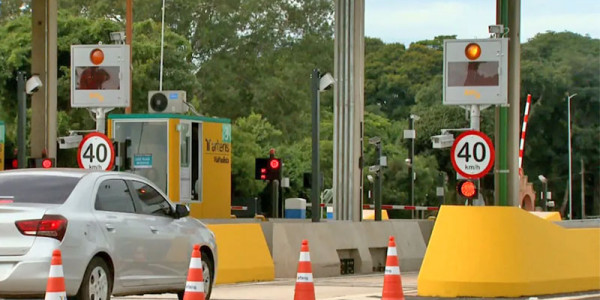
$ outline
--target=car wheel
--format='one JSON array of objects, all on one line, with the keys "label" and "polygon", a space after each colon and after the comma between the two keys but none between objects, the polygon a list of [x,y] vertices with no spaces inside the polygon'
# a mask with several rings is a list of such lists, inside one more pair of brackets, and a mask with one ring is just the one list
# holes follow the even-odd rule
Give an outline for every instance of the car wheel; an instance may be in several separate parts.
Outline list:
[{"label": "car wheel", "polygon": [[86,270],[79,290],[76,296],[77,299],[82,300],[110,300],[112,285],[112,278],[108,267],[105,261],[98,257],[94,257],[91,261]]},{"label": "car wheel", "polygon": [[[204,284],[205,300],[209,300],[211,295],[214,277],[214,269],[213,262],[208,259],[208,255],[204,252],[201,254],[202,260],[203,276]],[[183,300],[185,292],[178,292],[177,295],[179,300]]]},{"label": "car wheel", "polygon": [[206,300],[209,300],[212,291],[214,276],[214,267],[213,263],[209,258],[208,260],[208,256],[206,253],[202,253],[202,262],[203,272],[204,286],[205,296]]}]

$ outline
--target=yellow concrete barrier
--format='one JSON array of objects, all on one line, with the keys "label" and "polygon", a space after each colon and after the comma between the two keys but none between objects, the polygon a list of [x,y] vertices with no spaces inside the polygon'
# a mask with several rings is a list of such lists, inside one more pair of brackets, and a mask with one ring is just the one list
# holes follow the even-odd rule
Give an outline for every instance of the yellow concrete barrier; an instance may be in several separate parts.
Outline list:
[{"label": "yellow concrete barrier", "polygon": [[541,218],[551,221],[563,221],[559,212],[541,212],[531,211],[529,212]]},{"label": "yellow concrete barrier", "polygon": [[274,264],[260,225],[258,224],[211,224],[207,226],[215,233],[218,252],[218,264],[216,284],[245,282],[274,280]]},{"label": "yellow concrete barrier", "polygon": [[567,229],[516,207],[484,207],[442,206],[437,218],[418,278],[418,296],[464,297],[513,297],[552,294],[592,290],[600,290],[600,228]]}]

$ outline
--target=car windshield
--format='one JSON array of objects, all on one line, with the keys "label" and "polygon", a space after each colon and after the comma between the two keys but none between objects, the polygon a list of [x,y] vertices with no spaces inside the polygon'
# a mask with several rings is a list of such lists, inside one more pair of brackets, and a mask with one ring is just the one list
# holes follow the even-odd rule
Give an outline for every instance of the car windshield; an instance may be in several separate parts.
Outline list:
[{"label": "car windshield", "polygon": [[79,177],[52,175],[11,175],[0,176],[0,203],[36,203],[59,204],[64,203],[74,188],[81,178]]}]

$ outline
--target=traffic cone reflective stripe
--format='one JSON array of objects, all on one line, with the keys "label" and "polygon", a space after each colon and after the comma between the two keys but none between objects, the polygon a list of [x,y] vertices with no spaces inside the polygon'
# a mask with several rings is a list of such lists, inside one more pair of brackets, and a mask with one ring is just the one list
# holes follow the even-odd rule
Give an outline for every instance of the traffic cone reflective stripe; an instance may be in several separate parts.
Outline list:
[{"label": "traffic cone reflective stripe", "polygon": [[294,300],[315,300],[315,294],[313,281],[312,268],[310,260],[310,256],[308,244],[308,240],[303,240],[302,243],[298,266],[296,285],[295,286]]},{"label": "traffic cone reflective stripe", "polygon": [[66,299],[66,293],[64,275],[63,271],[61,254],[60,250],[57,249],[53,251],[47,284],[45,298],[45,300],[62,300]]},{"label": "traffic cone reflective stripe", "polygon": [[384,277],[382,300],[404,300],[405,298],[403,292],[402,284],[401,280],[401,276],[395,241],[393,236],[390,236],[388,246],[386,263],[386,267]]},{"label": "traffic cone reflective stripe", "polygon": [[200,246],[196,243],[192,252],[192,256],[190,262],[187,280],[185,288],[184,296],[183,300],[205,300],[204,285],[203,273],[201,255],[199,250]]}]

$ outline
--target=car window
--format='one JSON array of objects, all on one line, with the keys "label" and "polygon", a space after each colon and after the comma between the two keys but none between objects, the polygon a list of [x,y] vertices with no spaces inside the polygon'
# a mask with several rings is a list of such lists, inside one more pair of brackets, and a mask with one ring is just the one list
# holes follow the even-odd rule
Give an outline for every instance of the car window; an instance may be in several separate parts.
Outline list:
[{"label": "car window", "polygon": [[0,198],[11,203],[33,203],[60,204],[64,203],[80,180],[81,176],[66,176],[51,174],[40,175],[24,174],[12,174],[8,173],[0,175]]},{"label": "car window", "polygon": [[140,205],[141,209],[140,213],[144,214],[160,216],[171,217],[172,210],[171,206],[167,200],[155,189],[149,185],[139,181],[132,181],[133,187],[135,191],[135,194]]},{"label": "car window", "polygon": [[134,213],[135,211],[131,195],[125,181],[116,179],[104,180],[98,189],[96,197],[95,208],[97,210],[119,212],[130,213]]}]

